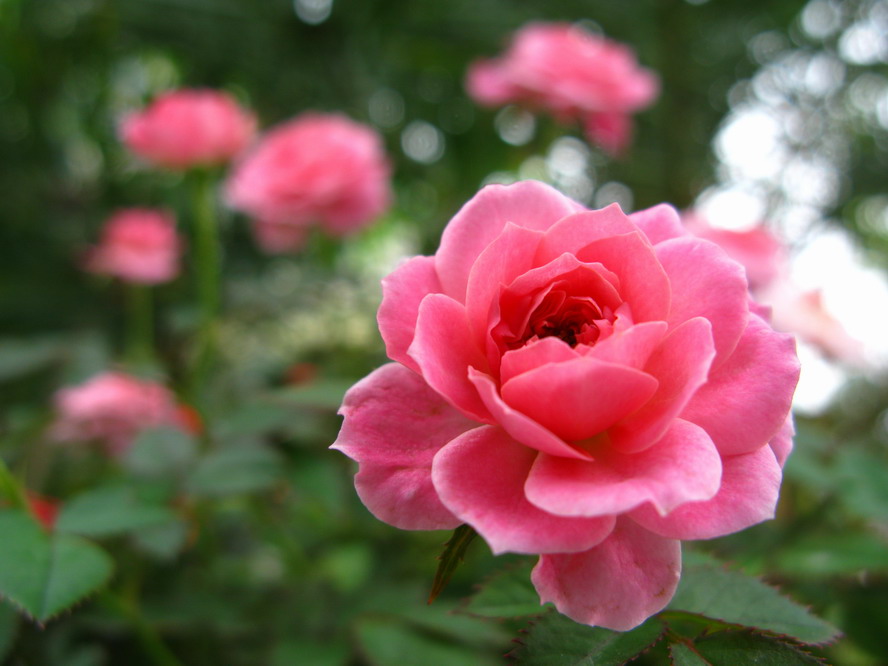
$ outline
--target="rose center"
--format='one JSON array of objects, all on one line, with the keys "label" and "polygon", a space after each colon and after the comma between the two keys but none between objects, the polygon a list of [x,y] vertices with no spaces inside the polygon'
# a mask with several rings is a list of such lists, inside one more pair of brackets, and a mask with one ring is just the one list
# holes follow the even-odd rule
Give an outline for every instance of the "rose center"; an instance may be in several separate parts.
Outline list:
[{"label": "rose center", "polygon": [[587,297],[568,296],[563,292],[550,292],[530,316],[524,342],[534,338],[557,337],[573,347],[579,344],[594,344],[600,335],[599,323],[604,317],[600,309],[594,301]]}]

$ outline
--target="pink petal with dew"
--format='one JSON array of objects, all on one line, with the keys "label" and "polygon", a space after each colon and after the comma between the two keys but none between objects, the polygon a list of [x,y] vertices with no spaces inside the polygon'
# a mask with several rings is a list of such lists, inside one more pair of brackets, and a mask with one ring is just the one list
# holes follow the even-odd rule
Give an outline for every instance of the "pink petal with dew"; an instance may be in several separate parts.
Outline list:
[{"label": "pink petal with dew", "polygon": [[432,485],[431,470],[433,457],[441,447],[462,433],[477,426],[449,405],[416,374],[399,364],[391,363],[381,367],[353,386],[345,395],[340,412],[345,418],[336,442],[331,446],[360,463],[360,471],[356,478],[356,486],[361,499],[372,513],[382,520],[403,529],[439,529],[454,526],[452,517],[439,501]]},{"label": "pink petal with dew", "polygon": [[613,530],[614,518],[610,516],[598,518],[565,518],[547,513],[530,504],[524,496],[523,486],[537,452],[518,443],[500,428],[493,426],[484,426],[468,432],[455,439],[435,456],[432,473],[433,482],[443,502],[456,515],[476,529],[485,539],[495,554],[506,552],[532,553],[558,553],[584,551],[601,542]]},{"label": "pink petal with dew", "polygon": [[501,396],[510,407],[524,414],[566,441],[577,441],[593,437],[645,404],[657,390],[658,381],[647,373],[627,366],[608,363],[585,356],[570,361],[542,366],[515,377],[502,385]]},{"label": "pink petal with dew", "polygon": [[709,322],[701,317],[686,322],[669,333],[648,360],[645,370],[659,381],[659,390],[642,408],[611,429],[611,445],[617,450],[625,452],[642,451],[657,442],[679,415],[701,386],[706,382],[714,351]]},{"label": "pink petal with dew", "polygon": [[682,413],[681,417],[706,428],[722,455],[736,455],[753,451],[769,442],[781,429],[789,412],[800,368],[792,336],[776,332],[756,315],[750,315],[748,325],[734,352],[726,362],[712,373],[707,383],[697,391]]},{"label": "pink petal with dew", "polygon": [[717,494],[711,500],[684,504],[663,517],[649,504],[640,507],[631,513],[632,519],[651,531],[666,537],[683,540],[708,539],[730,534],[774,517],[782,476],[780,467],[770,447],[764,446],[754,452],[722,459],[723,468],[721,486]]},{"label": "pink petal with dew", "polygon": [[469,369],[469,380],[474,384],[486,406],[490,411],[496,423],[515,439],[528,447],[554,455],[585,460],[590,458],[589,454],[582,450],[569,444],[535,421],[508,406],[499,395],[496,384],[489,376],[474,369]]},{"label": "pink petal with dew", "polygon": [[472,198],[452,219],[443,232],[439,249],[435,256],[436,266],[445,292],[460,302],[464,300],[470,272],[479,255],[502,231],[508,222],[527,229],[545,231],[564,216],[584,209],[581,205],[566,197],[552,187],[536,181],[521,181],[510,185],[488,185]]},{"label": "pink petal with dew", "polygon": [[665,538],[648,531],[627,518],[620,518],[610,536],[595,548],[582,553],[550,555],[542,555],[530,576],[543,602],[553,602],[559,611],[579,623],[604,627],[618,631],[628,631],[664,608],[674,595],[681,574],[681,550],[679,541]]},{"label": "pink petal with dew", "polygon": [[402,263],[390,274],[382,280],[383,298],[377,314],[377,320],[381,336],[385,342],[387,356],[418,372],[419,368],[415,361],[407,353],[414,336],[419,309],[423,298],[431,293],[440,293],[442,289],[435,270],[433,257],[415,256]]},{"label": "pink petal with dew", "polygon": [[487,369],[487,360],[473,341],[464,307],[449,297],[442,294],[430,294],[424,298],[420,306],[414,339],[408,350],[408,355],[415,361],[427,383],[453,405],[469,417],[482,422],[491,422],[491,417],[476,389],[468,379],[469,368]]},{"label": "pink petal with dew", "polygon": [[604,444],[600,445],[593,460],[583,461],[542,454],[537,459],[529,475],[525,489],[528,500],[541,509],[558,515],[589,517],[625,513],[649,501],[663,515],[685,503],[711,499],[719,489],[721,474],[721,462],[717,450],[703,429],[685,421],[677,420],[657,444],[639,453],[626,454],[611,450]]},{"label": "pink petal with dew", "polygon": [[683,237],[689,235],[685,229],[678,211],[673,207],[667,204],[659,204],[653,207],[630,214],[629,219],[641,229],[653,245],[675,238]]},{"label": "pink petal with dew", "polygon": [[715,367],[724,362],[735,348],[745,328],[748,314],[748,287],[742,266],[733,260],[719,247],[711,243],[690,237],[664,241],[656,246],[656,252],[669,278],[672,288],[672,306],[667,320],[672,328],[692,318],[701,316],[710,321],[716,350]]}]

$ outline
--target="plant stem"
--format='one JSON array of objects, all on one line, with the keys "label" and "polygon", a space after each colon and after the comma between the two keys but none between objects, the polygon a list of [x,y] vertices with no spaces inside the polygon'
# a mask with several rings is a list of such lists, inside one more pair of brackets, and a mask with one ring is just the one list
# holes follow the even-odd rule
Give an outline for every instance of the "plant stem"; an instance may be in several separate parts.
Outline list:
[{"label": "plant stem", "polygon": [[133,362],[138,363],[150,361],[153,355],[153,300],[150,286],[136,284],[131,284],[128,290],[129,319],[128,324],[129,331],[128,350],[128,355]]},{"label": "plant stem", "polygon": [[191,187],[192,191],[193,237],[195,252],[195,270],[200,311],[200,317],[190,386],[192,398],[197,402],[213,360],[216,344],[216,324],[220,301],[220,287],[221,271],[220,248],[215,210],[212,173],[208,171],[200,171],[192,174]]},{"label": "plant stem", "polygon": [[10,502],[14,508],[23,509],[27,509],[28,505],[26,496],[21,486],[9,470],[5,462],[0,457],[0,495]]},{"label": "plant stem", "polygon": [[181,666],[182,662],[176,657],[164,642],[154,626],[143,617],[137,605],[124,599],[110,591],[106,591],[100,594],[101,601],[104,606],[124,619],[129,623],[136,634],[140,643],[153,664],[160,666]]}]

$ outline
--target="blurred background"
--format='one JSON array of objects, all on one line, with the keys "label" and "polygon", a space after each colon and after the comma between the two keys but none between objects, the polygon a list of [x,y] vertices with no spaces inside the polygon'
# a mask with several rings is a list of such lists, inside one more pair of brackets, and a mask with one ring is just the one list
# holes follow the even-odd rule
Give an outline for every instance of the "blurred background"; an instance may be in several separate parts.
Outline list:
[{"label": "blurred background", "polygon": [[[638,0],[628,4],[599,0],[265,0],[0,0],[0,452],[30,489],[63,502],[103,482],[139,477],[140,488],[178,501],[175,520],[90,534],[114,555],[117,572],[104,593],[41,628],[0,606],[0,649],[10,664],[174,663],[159,636],[184,663],[268,664],[498,664],[520,625],[488,624],[449,613],[481,578],[505,563],[477,544],[441,599],[427,608],[425,598],[445,534],[400,532],[371,518],[353,493],[350,461],[327,450],[339,427],[335,411],[346,387],[386,360],[375,322],[380,280],[405,255],[434,252],[445,223],[484,183],[540,178],[591,207],[617,202],[628,212],[666,201],[702,216],[710,225],[744,231],[762,223],[785,240],[790,261],[787,278],[817,306],[796,313],[804,376],[797,395],[797,449],[789,460],[778,520],[701,546],[766,578],[840,627],[846,637],[822,652],[831,663],[888,664],[888,381],[888,179],[888,2],[878,0]],[[313,234],[302,253],[269,257],[256,247],[244,218],[220,208],[224,253],[221,359],[213,387],[214,432],[238,451],[233,460],[189,462],[186,501],[137,461],[120,471],[98,456],[61,450],[46,439],[54,392],[113,366],[124,348],[125,296],[118,285],[82,271],[82,257],[112,210],[130,205],[186,209],[185,177],[147,168],[124,150],[115,133],[122,113],[142,107],[160,92],[177,87],[214,87],[231,93],[268,128],[306,110],[339,111],[380,131],[393,167],[395,204],[379,223],[341,242]],[[663,92],[651,107],[637,114],[634,139],[626,154],[616,160],[587,143],[580,130],[518,107],[480,108],[465,94],[464,77],[469,62],[501,53],[511,33],[530,20],[571,21],[632,46],[641,64],[659,75]],[[185,343],[197,316],[189,278],[157,289],[157,335],[163,372],[176,384]]]}]

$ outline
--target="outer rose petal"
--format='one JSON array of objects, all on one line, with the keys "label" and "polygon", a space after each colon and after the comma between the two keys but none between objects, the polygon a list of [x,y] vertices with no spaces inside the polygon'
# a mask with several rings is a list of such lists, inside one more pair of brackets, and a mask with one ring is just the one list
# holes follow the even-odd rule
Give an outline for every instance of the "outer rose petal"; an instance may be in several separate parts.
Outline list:
[{"label": "outer rose petal", "polygon": [[690,237],[666,241],[656,246],[656,253],[669,278],[673,295],[672,306],[667,320],[671,327],[677,326],[691,318],[702,316],[711,322],[716,352],[715,367],[724,362],[737,345],[746,325],[748,306],[748,288],[743,267],[729,258],[723,250],[714,244]]},{"label": "outer rose petal", "polygon": [[565,518],[547,513],[530,504],[524,496],[523,485],[537,452],[518,443],[497,426],[483,426],[462,435],[443,448],[435,457],[432,472],[434,485],[446,506],[464,521],[473,526],[485,539],[495,554],[506,552],[535,553],[558,553],[584,551],[601,542],[612,531],[615,520],[611,515],[598,518]]},{"label": "outer rose petal", "polygon": [[588,357],[607,362],[619,364],[638,369],[644,369],[648,360],[666,333],[667,327],[666,322],[645,322],[620,331],[616,331],[608,338],[600,340],[585,352]]},{"label": "outer rose petal", "polygon": [[757,316],[750,315],[747,327],[735,351],[725,363],[711,374],[709,380],[695,394],[682,413],[681,417],[705,427],[723,456],[752,452],[771,440],[783,425],[790,408],[793,394],[799,376],[799,362],[795,352],[795,342],[792,336],[775,332]]},{"label": "outer rose petal", "polygon": [[340,412],[345,418],[338,440],[331,446],[360,463],[361,467],[356,479],[356,486],[361,499],[372,513],[382,520],[402,529],[439,529],[452,527],[460,523],[442,505],[432,485],[431,468],[434,455],[444,445],[455,437],[477,425],[452,408],[417,375],[399,364],[391,363],[378,369],[359,382],[346,393]]},{"label": "outer rose petal", "polygon": [[659,380],[660,386],[653,398],[637,412],[612,428],[610,432],[612,446],[619,451],[634,452],[643,450],[658,441],[706,379],[714,353],[710,323],[705,319],[697,318],[686,322],[669,333],[659,348],[648,360],[644,370]]},{"label": "outer rose petal", "polygon": [[408,351],[409,356],[415,361],[427,383],[461,411],[478,421],[490,422],[490,414],[467,376],[470,368],[486,369],[487,361],[472,339],[464,307],[449,297],[442,294],[427,295],[420,305],[415,337]]},{"label": "outer rose petal", "polygon": [[568,361],[579,358],[579,354],[565,342],[556,336],[548,336],[537,341],[507,352],[503,355],[500,371],[501,383],[505,383],[513,377],[547,364]]},{"label": "outer rose petal", "polygon": [[781,468],[783,467],[793,448],[793,438],[795,431],[791,412],[783,426],[777,434],[769,443],[769,444]]},{"label": "outer rose petal", "polygon": [[647,402],[657,389],[658,381],[645,372],[627,366],[610,363],[582,356],[571,361],[547,365],[531,370],[504,383],[501,388],[502,399],[510,406],[531,418],[567,441],[576,441],[590,438],[600,433]]},{"label": "outer rose petal", "polygon": [[523,228],[544,231],[566,215],[583,210],[582,206],[566,197],[553,188],[537,181],[522,181],[508,186],[498,185],[488,185],[470,200],[450,221],[443,233],[439,249],[435,256],[436,268],[446,293],[461,302],[464,298],[470,272],[479,255],[502,231],[509,221]]},{"label": "outer rose petal", "polygon": [[575,254],[594,241],[605,238],[633,233],[639,230],[615,203],[599,210],[591,211],[584,211],[565,217],[547,231],[539,249],[537,264],[541,265],[553,260],[567,252]]},{"label": "outer rose petal", "polygon": [[704,430],[688,422],[676,420],[668,432],[653,446],[639,453],[625,454],[610,450],[603,444],[591,462],[540,454],[529,475],[525,489],[528,500],[541,509],[562,516],[597,516],[623,513],[650,501],[662,515],[689,501],[709,500],[718,492],[721,475],[721,461],[717,451]]},{"label": "outer rose petal", "polygon": [[678,213],[675,208],[667,204],[660,204],[650,208],[630,214],[629,219],[639,227],[654,245],[670,239],[683,237],[688,235]]},{"label": "outer rose petal", "polygon": [[466,83],[467,91],[472,98],[479,103],[488,106],[498,106],[512,101],[516,94],[515,87],[504,74],[500,63],[495,60],[480,60],[471,64],[467,72]]},{"label": "outer rose petal", "polygon": [[643,505],[630,514],[633,519],[646,528],[663,536],[682,540],[709,539],[733,533],[774,517],[782,477],[781,470],[770,447],[764,446],[754,452],[722,459],[723,469],[721,487],[717,495],[711,500],[684,504],[665,516],[660,516],[651,505]]},{"label": "outer rose petal", "polygon": [[530,575],[543,603],[552,601],[560,612],[580,623],[600,626],[619,631],[630,630],[664,608],[675,592],[681,574],[681,553],[679,541],[664,538],[646,530],[627,518],[619,518],[612,534],[596,547],[583,553],[552,555],[543,555]]},{"label": "outer rose petal", "polygon": [[410,259],[401,264],[390,274],[382,280],[383,299],[377,314],[377,319],[381,335],[386,345],[386,354],[393,360],[397,361],[418,372],[417,363],[406,353],[413,340],[420,304],[423,298],[430,293],[440,293],[442,289],[435,268],[434,257],[418,256]]}]

